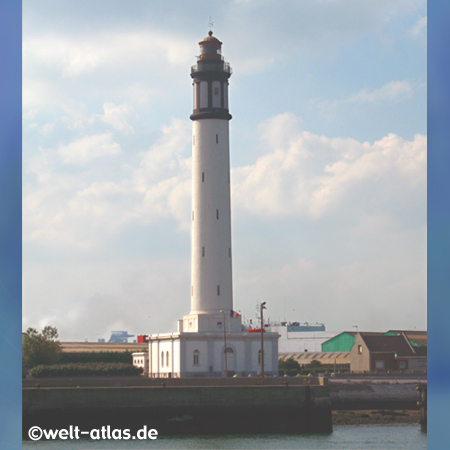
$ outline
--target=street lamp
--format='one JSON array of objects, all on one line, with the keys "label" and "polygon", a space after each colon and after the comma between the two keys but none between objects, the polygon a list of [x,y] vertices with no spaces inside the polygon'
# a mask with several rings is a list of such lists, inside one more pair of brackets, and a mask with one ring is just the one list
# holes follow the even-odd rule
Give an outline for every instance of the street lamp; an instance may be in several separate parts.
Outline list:
[{"label": "street lamp", "polygon": [[225,370],[225,377],[226,379],[228,375],[227,372],[227,352],[226,333],[226,318],[224,310],[220,310],[220,313],[222,313],[224,318],[224,324],[223,322],[224,330],[224,352]]},{"label": "street lamp", "polygon": [[261,367],[261,384],[264,384],[264,343],[263,336],[264,330],[263,311],[265,308],[266,302],[262,302],[260,305],[260,309],[261,329],[261,355],[260,359]]}]

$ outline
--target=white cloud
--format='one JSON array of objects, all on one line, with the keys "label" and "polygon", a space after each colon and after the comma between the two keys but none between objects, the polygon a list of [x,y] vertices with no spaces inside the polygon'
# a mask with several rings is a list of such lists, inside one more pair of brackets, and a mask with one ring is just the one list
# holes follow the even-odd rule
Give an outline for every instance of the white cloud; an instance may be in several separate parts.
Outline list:
[{"label": "white cloud", "polygon": [[[179,229],[189,232],[189,221],[191,177],[190,158],[186,158],[183,153],[191,141],[190,122],[175,119],[172,124],[162,128],[161,135],[149,149],[141,154],[137,165],[126,165],[114,160],[123,151],[110,133],[88,136],[57,148],[56,153],[64,163],[79,166],[77,174],[63,173],[51,150],[42,150],[36,158],[28,161],[24,174],[27,181],[24,191],[24,241],[57,242],[66,246],[89,248],[100,246],[123,230],[128,225],[148,224],[168,219],[177,221]],[[91,161],[100,158],[108,159],[109,165],[102,161],[102,166],[96,165],[94,170],[90,165]],[[32,178],[36,183],[30,185]]]},{"label": "white cloud", "polygon": [[[155,63],[182,66],[188,65],[191,58],[192,46],[182,39],[161,31],[144,30],[136,31],[131,29],[126,31],[109,31],[73,36],[51,32],[37,36],[26,36],[23,43],[24,72],[34,71],[39,68],[58,72],[65,77],[78,77],[91,71],[100,69],[104,70],[127,71],[131,61],[141,61],[141,66]],[[145,54],[145,60],[141,56]]]},{"label": "white cloud", "polygon": [[[148,106],[150,99],[155,98],[159,101],[170,98],[179,87],[197,51],[196,41],[152,28],[138,30],[132,27],[118,31],[116,27],[105,30],[96,27],[89,31],[80,31],[74,34],[57,31],[57,26],[24,32],[23,47],[23,108],[25,115],[30,108],[52,113],[57,116],[61,116],[60,110],[64,110],[63,117],[67,120],[72,120],[71,128],[89,125],[96,116],[91,113],[80,117],[81,102],[94,110],[101,104],[107,103]],[[122,122],[123,130],[132,130]]]},{"label": "white cloud", "polygon": [[392,101],[397,101],[411,98],[414,92],[417,88],[411,81],[391,81],[374,90],[364,89],[344,100],[343,103],[350,102],[380,103]]},{"label": "white cloud", "polygon": [[315,57],[319,55],[336,55],[342,46],[356,41],[362,37],[377,34],[383,35],[384,27],[394,18],[414,13],[426,4],[426,0],[379,0],[375,2],[354,0],[327,0],[298,2],[294,1],[283,2],[283,8],[276,0],[256,1],[235,1],[230,6],[228,12],[236,40],[228,44],[239,54],[244,50],[247,56],[251,48],[252,58],[258,59],[268,55],[276,55],[277,61],[308,55]]},{"label": "white cloud", "polygon": [[273,149],[277,149],[289,146],[292,136],[299,133],[302,129],[302,120],[298,117],[291,113],[284,113],[271,118],[258,125],[258,132],[262,142],[264,142],[264,150]]},{"label": "white cloud", "polygon": [[133,128],[128,121],[129,117],[135,118],[138,117],[132,106],[125,104],[116,105],[112,102],[107,102],[103,103],[103,114],[89,114],[85,103],[71,100],[65,104],[61,104],[60,107],[64,112],[62,118],[63,123],[71,130],[82,129],[97,124],[99,121],[111,126],[116,130],[122,131],[126,133],[134,133]]},{"label": "white cloud", "polygon": [[164,97],[163,93],[159,87],[152,84],[148,82],[147,83],[137,82],[138,83],[133,83],[124,89],[124,97],[130,100],[133,104],[142,105],[148,106],[152,98],[156,98],[159,100]]},{"label": "white cloud", "polygon": [[66,145],[62,144],[58,147],[57,152],[65,164],[69,164],[82,165],[94,159],[107,156],[113,156],[121,153],[120,145],[113,140],[112,134],[108,133],[104,133],[84,137],[77,140]]},{"label": "white cloud", "polygon": [[361,208],[369,208],[373,206],[398,202],[413,204],[416,200],[413,193],[426,190],[426,136],[417,135],[412,143],[392,134],[372,144],[347,138],[328,138],[295,129],[296,118],[286,113],[264,122],[262,135],[269,148],[266,154],[257,159],[254,165],[233,169],[233,205],[239,210],[250,211],[256,215],[309,217],[316,219],[325,215],[336,214],[340,209],[351,210],[352,205]]},{"label": "white cloud", "polygon": [[133,132],[133,129],[126,119],[126,115],[127,116],[134,114],[133,108],[131,106],[124,104],[115,106],[113,103],[104,103],[103,105],[104,115],[99,117],[104,123],[112,125],[116,130],[123,130],[126,132]]},{"label": "white cloud", "polygon": [[[338,216],[345,210],[348,216],[353,211],[388,211],[413,207],[418,202],[424,202],[426,187],[426,137],[418,134],[413,141],[407,141],[393,134],[371,144],[348,138],[327,138],[301,130],[299,119],[291,114],[284,114],[268,120],[259,127],[262,155],[251,165],[232,169],[232,198],[234,215],[240,218],[252,213],[258,216],[277,217],[297,217],[307,220]],[[34,219],[33,231],[26,225],[27,238],[56,238],[76,243],[78,235],[83,244],[96,242],[96,234],[101,230],[103,238],[119,232],[132,223],[149,224],[164,219],[174,220],[182,231],[190,231],[191,159],[183,152],[190,146],[190,124],[183,120],[173,120],[171,125],[163,127],[161,135],[150,148],[139,156],[138,165],[113,165],[114,182],[109,174],[96,174],[97,180],[90,171],[70,177],[57,174],[55,162],[47,158],[47,164],[41,168],[33,165],[39,183],[24,199],[25,210],[36,208],[28,215]],[[56,151],[64,163],[80,165],[88,163],[95,158],[115,156],[122,152],[110,133],[85,137],[67,145],[60,145]]]},{"label": "white cloud", "polygon": [[88,126],[93,124],[95,120],[95,115],[89,115],[87,107],[85,103],[80,101],[76,101],[72,97],[65,102],[59,105],[58,105],[63,112],[62,119],[61,117],[62,122],[69,130],[73,130],[82,129]]},{"label": "white cloud", "polygon": [[47,134],[51,132],[53,129],[55,124],[53,123],[46,123],[42,126],[42,130],[43,134]]},{"label": "white cloud", "polygon": [[426,84],[420,83],[413,81],[404,80],[402,81],[390,81],[375,89],[364,88],[344,98],[332,100],[327,100],[313,99],[309,101],[309,105],[313,108],[318,109],[320,116],[329,120],[334,120],[335,116],[344,105],[371,105],[388,107],[390,104],[403,102],[412,99],[415,93],[421,89],[426,88]]},{"label": "white cloud", "polygon": [[265,56],[267,57],[256,58],[252,58],[238,59],[233,62],[233,70],[237,73],[241,75],[248,75],[256,73],[261,71],[268,70],[274,65],[276,61],[272,56],[272,58]]},{"label": "white cloud", "polygon": [[161,137],[148,151],[143,154],[139,167],[133,172],[133,183],[136,190],[144,194],[143,209],[142,215],[148,217],[157,215],[174,217],[178,220],[182,229],[189,230],[190,224],[189,216],[191,189],[191,160],[182,154],[191,141],[191,125],[188,121],[174,119],[171,125],[163,127]]},{"label": "white cloud", "polygon": [[56,123],[49,122],[45,123],[41,123],[38,119],[36,122],[31,122],[30,119],[32,119],[32,115],[28,115],[28,117],[24,116],[23,121],[24,130],[37,130],[41,135],[46,136],[50,134],[54,128],[55,124]]},{"label": "white cloud", "polygon": [[417,21],[413,28],[410,31],[411,35],[415,37],[425,34],[426,36],[427,30],[427,17],[420,17]]},{"label": "white cloud", "polygon": [[[272,303],[271,318],[281,314],[283,301],[289,317],[304,320],[320,320],[339,327],[353,321],[361,327],[395,326],[407,299],[420,312],[407,319],[419,325],[424,297],[424,258],[420,253],[426,201],[426,136],[417,135],[412,142],[391,134],[371,144],[347,138],[329,138],[303,131],[300,119],[291,114],[282,114],[266,121],[258,127],[262,155],[253,164],[232,169],[232,198],[233,220],[238,232],[234,233],[235,287],[235,306],[247,314],[252,311],[255,299],[270,299]],[[191,126],[188,121],[173,120],[146,151],[124,166],[122,161],[104,172],[91,172],[85,153],[77,157],[87,163],[75,174],[60,172],[55,151],[41,150],[40,155],[26,164],[24,198],[25,298],[42,298],[38,315],[29,299],[24,311],[24,326],[51,323],[68,330],[67,338],[75,338],[77,331],[91,338],[95,328],[103,338],[115,326],[142,332],[169,331],[175,327],[173,320],[189,310],[189,247],[191,176],[191,157],[186,151],[191,141]],[[147,252],[145,258],[129,256],[125,261],[116,246],[128,246],[130,241],[161,241],[161,248],[170,248],[176,228],[183,231],[187,251],[170,260]],[[61,271],[56,265],[32,265],[28,258],[37,249],[48,251],[54,248],[59,258],[75,254],[83,261]],[[148,316],[137,318],[135,313],[120,315],[125,300],[131,311],[142,310],[142,304],[154,311],[162,301],[174,307],[156,323]],[[283,234],[272,233],[270,240],[259,227],[274,227],[273,223],[282,224]],[[402,297],[390,316],[383,315],[380,301],[393,303]],[[152,235],[150,230],[159,224],[170,225],[172,231]],[[91,319],[85,320],[86,311],[93,302],[98,306]],[[322,305],[339,302],[341,314],[334,309],[324,310]],[[69,145],[58,151],[65,157],[72,154]],[[419,218],[411,223],[402,215],[418,214]],[[68,314],[66,305],[73,300],[78,306]],[[73,149],[84,148],[80,140],[72,143]],[[110,314],[98,314],[108,303]],[[118,255],[107,263],[114,248]],[[50,282],[49,277],[60,277],[60,281]],[[99,261],[86,263],[94,255]],[[249,232],[241,234],[247,223]],[[291,254],[283,249],[297,249]],[[87,274],[96,272],[95,280]],[[174,269],[177,277],[173,287]]]}]

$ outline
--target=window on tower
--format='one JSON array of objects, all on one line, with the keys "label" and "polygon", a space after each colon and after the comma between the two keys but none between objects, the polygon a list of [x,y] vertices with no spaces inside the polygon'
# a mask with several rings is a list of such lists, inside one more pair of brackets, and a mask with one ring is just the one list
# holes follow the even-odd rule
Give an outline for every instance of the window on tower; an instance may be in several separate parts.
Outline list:
[{"label": "window on tower", "polygon": [[221,86],[221,82],[217,81],[213,81],[212,86],[212,107],[215,108],[220,108],[221,106],[221,95],[220,91]]},{"label": "window on tower", "polygon": [[199,93],[198,84],[196,83],[193,84],[194,88],[193,99],[194,100],[193,105],[194,110],[197,109],[198,109],[198,97]]},{"label": "window on tower", "polygon": [[203,44],[203,45],[200,46],[200,51],[202,55],[211,54],[216,54],[220,55],[221,53],[221,49],[215,45],[210,45],[208,46]]},{"label": "window on tower", "polygon": [[224,98],[224,108],[227,109],[228,109],[228,94],[227,83],[225,83],[223,84]]},{"label": "window on tower", "polygon": [[200,84],[200,108],[207,108],[208,106],[208,83],[205,81],[201,81]]},{"label": "window on tower", "polygon": [[218,134],[216,134],[216,144],[218,144]]}]

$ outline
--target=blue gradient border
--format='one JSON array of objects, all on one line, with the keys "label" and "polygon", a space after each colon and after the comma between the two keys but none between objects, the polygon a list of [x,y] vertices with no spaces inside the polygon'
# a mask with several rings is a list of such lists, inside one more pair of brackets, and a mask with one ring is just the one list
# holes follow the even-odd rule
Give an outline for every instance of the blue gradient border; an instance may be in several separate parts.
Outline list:
[{"label": "blue gradient border", "polygon": [[[448,330],[450,319],[450,171],[449,125],[450,121],[450,42],[448,29],[450,7],[447,0],[429,2],[428,15],[430,22],[428,37],[428,253],[428,330],[430,343],[428,356],[429,378],[429,419],[428,450],[445,448],[450,401],[450,334]],[[0,311],[0,352],[2,364],[0,370],[0,448],[5,449],[21,449],[21,276],[21,204],[21,111],[22,95],[21,60],[22,6],[19,0],[3,0],[0,4],[0,59],[2,67],[0,74]]]},{"label": "blue gradient border", "polygon": [[22,7],[20,1],[6,0],[0,2],[0,61],[1,65],[0,76],[0,362],[0,449],[22,449],[21,426],[21,352],[22,280],[22,189],[22,63]]},{"label": "blue gradient border", "polygon": [[432,450],[446,448],[445,441],[448,446],[448,430],[450,399],[450,335],[449,331],[450,313],[450,164],[449,132],[450,116],[450,49],[448,25],[450,16],[450,5],[448,1],[441,0],[429,2],[428,15],[430,22],[428,37],[428,343],[428,398],[429,402],[428,449]]}]

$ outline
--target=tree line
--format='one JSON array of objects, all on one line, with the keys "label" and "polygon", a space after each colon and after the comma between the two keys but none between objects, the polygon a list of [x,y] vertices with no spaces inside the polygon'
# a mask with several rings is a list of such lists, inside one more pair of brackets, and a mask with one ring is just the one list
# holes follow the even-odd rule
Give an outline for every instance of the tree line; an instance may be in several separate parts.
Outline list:
[{"label": "tree line", "polygon": [[41,332],[30,326],[23,335],[22,345],[23,375],[27,373],[34,377],[97,376],[136,376],[142,374],[142,369],[132,366],[132,355],[129,351],[121,352],[91,352],[87,353],[62,352],[62,346],[58,339],[58,331],[56,327],[46,325]]}]

